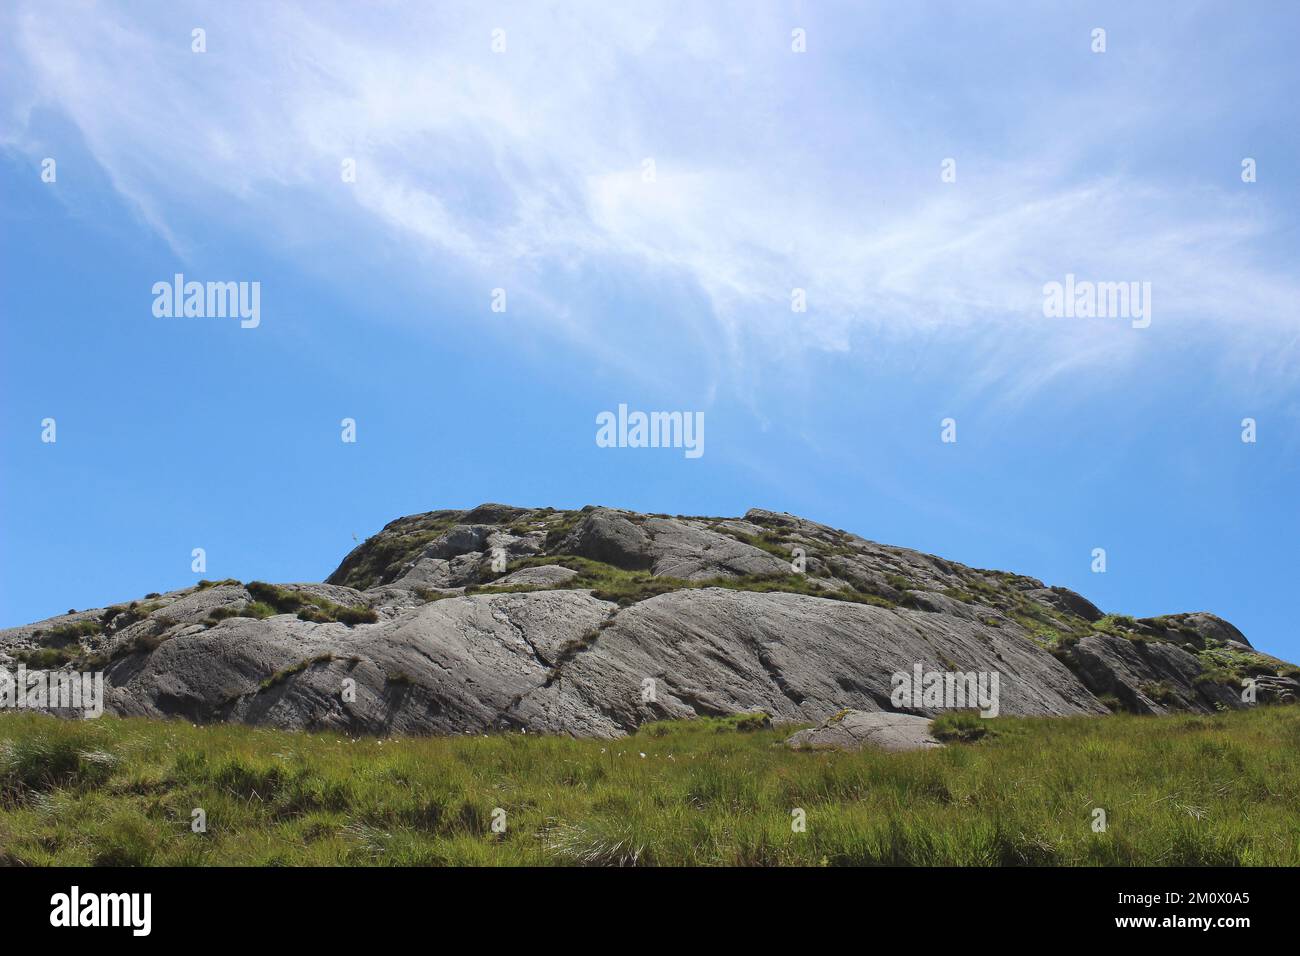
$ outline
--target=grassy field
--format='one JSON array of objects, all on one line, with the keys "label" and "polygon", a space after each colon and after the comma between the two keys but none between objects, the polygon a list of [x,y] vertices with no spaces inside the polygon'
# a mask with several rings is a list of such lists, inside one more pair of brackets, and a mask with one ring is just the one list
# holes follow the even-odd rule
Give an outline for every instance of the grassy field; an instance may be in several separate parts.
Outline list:
[{"label": "grassy field", "polygon": [[[958,865],[1300,864],[1300,708],[1282,706],[1212,716],[995,719],[983,739],[938,750],[903,754],[799,753],[777,745],[789,729],[740,732],[731,721],[706,720],[649,725],[635,736],[611,742],[517,735],[387,740],[107,718],[77,723],[24,714],[0,715],[0,864],[438,865],[558,864],[729,865],[951,864]],[[193,810],[206,813],[206,833],[192,833]],[[1106,832],[1094,832],[1094,807],[1106,811]],[[504,810],[504,833],[493,832],[495,809]],[[804,811],[806,830],[794,833],[795,809]]]}]

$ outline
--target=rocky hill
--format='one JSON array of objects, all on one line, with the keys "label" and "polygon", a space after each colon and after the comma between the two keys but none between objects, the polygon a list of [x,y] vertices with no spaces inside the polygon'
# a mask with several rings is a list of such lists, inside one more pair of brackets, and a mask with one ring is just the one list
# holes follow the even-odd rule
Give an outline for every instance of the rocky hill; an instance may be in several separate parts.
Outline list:
[{"label": "rocky hill", "polygon": [[1104,614],[1084,597],[1022,575],[975,569],[926,554],[881,544],[792,515],[752,509],[742,518],[670,517],[595,507],[566,511],[485,504],[468,511],[436,511],[398,519],[354,549],[323,585],[219,581],[0,631],[0,665],[104,671],[109,713],[378,733],[460,733],[507,729],[613,737],[653,719],[764,710],[779,722],[818,722],[845,709],[892,710],[891,675],[913,670],[998,673],[1002,714],[1153,713],[1240,708],[1242,681],[1254,676],[1260,703],[1300,697],[1300,670],[1256,651],[1232,624],[1203,611],[1142,619]]}]

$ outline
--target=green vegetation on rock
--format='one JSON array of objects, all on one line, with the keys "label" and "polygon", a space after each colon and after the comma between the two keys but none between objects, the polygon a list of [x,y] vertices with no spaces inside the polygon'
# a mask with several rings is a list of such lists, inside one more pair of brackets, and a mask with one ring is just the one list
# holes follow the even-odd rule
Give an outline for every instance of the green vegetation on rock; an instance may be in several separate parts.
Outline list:
[{"label": "green vegetation on rock", "polygon": [[390,523],[378,534],[353,550],[326,582],[362,590],[392,581],[406,564],[415,559],[423,549],[456,524],[462,513],[457,511],[439,511],[405,517]]},{"label": "green vegetation on rock", "polygon": [[245,586],[253,600],[240,607],[219,607],[208,615],[208,621],[214,624],[231,617],[262,619],[278,614],[295,613],[299,619],[316,623],[342,623],[350,627],[358,624],[378,622],[378,615],[371,607],[358,608],[339,605],[317,594],[254,581]]},{"label": "green vegetation on rock", "polygon": [[36,636],[43,646],[56,648],[80,643],[82,638],[100,633],[103,628],[101,623],[97,621],[83,621],[76,623],[63,624],[44,632],[37,632]]},{"label": "green vegetation on rock", "polygon": [[[564,589],[590,589],[594,597],[627,606],[661,594],[680,590],[716,587],[743,591],[796,593],[836,600],[870,604],[882,607],[895,607],[894,602],[878,595],[863,592],[851,587],[836,589],[822,584],[816,578],[794,573],[783,575],[750,575],[693,580],[653,574],[649,571],[621,569],[606,563],[574,555],[561,554],[524,559],[511,563],[504,574],[528,567],[559,565],[578,571],[578,576],[564,585]],[[465,593],[502,593],[547,590],[552,588],[533,585],[495,587],[489,582],[468,588]]]}]

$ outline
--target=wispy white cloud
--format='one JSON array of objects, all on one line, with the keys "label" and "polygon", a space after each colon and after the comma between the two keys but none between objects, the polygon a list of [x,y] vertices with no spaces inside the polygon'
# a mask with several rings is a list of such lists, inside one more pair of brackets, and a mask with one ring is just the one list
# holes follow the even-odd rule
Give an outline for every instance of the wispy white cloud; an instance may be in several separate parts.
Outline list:
[{"label": "wispy white cloud", "polygon": [[[1300,280],[1262,265],[1258,251],[1280,225],[1224,182],[1188,197],[1173,185],[1107,172],[1078,173],[1087,142],[1065,127],[1032,129],[1049,110],[1026,110],[1015,139],[1044,146],[1004,158],[989,143],[967,142],[959,156],[957,184],[942,184],[935,143],[910,125],[908,92],[826,64],[805,67],[787,50],[791,20],[777,11],[691,5],[518,6],[489,16],[475,5],[378,7],[359,24],[354,9],[323,4],[176,9],[113,5],[67,6],[21,3],[7,13],[5,145],[29,149],[32,110],[51,107],[70,117],[115,186],[183,254],[194,212],[259,224],[255,242],[283,240],[305,198],[404,237],[472,273],[534,283],[548,267],[580,272],[616,262],[683,276],[704,292],[727,353],[736,364],[813,349],[845,351],[867,334],[877,341],[923,336],[1017,338],[1017,331],[1041,326],[1041,285],[1064,276],[1152,282],[1157,324],[1178,323],[1180,335],[1216,338],[1243,363],[1291,322]],[[1026,335],[1043,354],[1014,383],[1021,394],[1087,364],[1119,361],[1142,341],[1101,323],[1046,340]],[[1098,129],[1125,129],[1154,110],[1151,101],[1088,110],[1076,100]],[[584,326],[551,289],[539,288],[562,325]],[[807,289],[810,314],[793,320],[788,297],[793,286]],[[358,183],[341,185],[338,166],[345,156],[358,160]],[[207,28],[208,53],[190,53],[189,26]],[[490,30],[506,29],[507,53],[490,51]],[[655,159],[657,180],[643,181],[641,160]],[[1295,363],[1273,361],[1272,373],[1288,376]],[[824,144],[829,129],[851,150]]]}]

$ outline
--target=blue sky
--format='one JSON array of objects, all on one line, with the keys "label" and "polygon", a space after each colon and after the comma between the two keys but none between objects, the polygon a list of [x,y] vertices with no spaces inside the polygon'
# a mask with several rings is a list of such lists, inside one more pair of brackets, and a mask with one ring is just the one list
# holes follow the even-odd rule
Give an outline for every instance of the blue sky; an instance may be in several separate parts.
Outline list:
[{"label": "blue sky", "polygon": [[[792,511],[872,538],[1076,588],[1109,611],[1142,615],[1208,609],[1236,623],[1259,648],[1300,660],[1291,598],[1300,530],[1300,347],[1297,196],[1300,13],[1292,4],[1132,3],[968,4],[377,4],[362,18],[343,4],[13,3],[0,12],[0,234],[3,256],[0,435],[0,626],[191,584],[191,548],[206,548],[209,578],[320,580],[359,539],[401,514],[492,501],[571,508],[595,502],[654,512],[739,515],[752,506]],[[618,407],[705,412],[706,451],[597,448],[595,415]],[[261,282],[261,326],[220,318],[155,318],[151,286],[181,271],[190,279]],[[1043,286],[1065,277],[1152,283],[1152,321],[1043,317]],[[1241,442],[1242,418],[1258,421],[1258,442]],[[342,418],[357,420],[357,442],[340,441]],[[791,312],[791,289],[806,289],[808,311]],[[1256,159],[1258,182],[1242,183],[1242,158]],[[939,441],[945,417],[957,420],[957,443]],[[1107,549],[1107,573],[1089,570],[1095,547]],[[41,442],[43,418],[57,420],[57,443]],[[192,28],[206,29],[207,52],[191,51]],[[507,312],[491,311],[492,289],[507,290]],[[807,53],[791,51],[793,29],[806,30]],[[1095,27],[1107,30],[1105,53],[1090,50]],[[57,160],[56,182],[40,179],[45,157]],[[940,181],[945,158],[956,159],[956,182]],[[356,159],[356,183],[339,175],[345,158]]]}]

